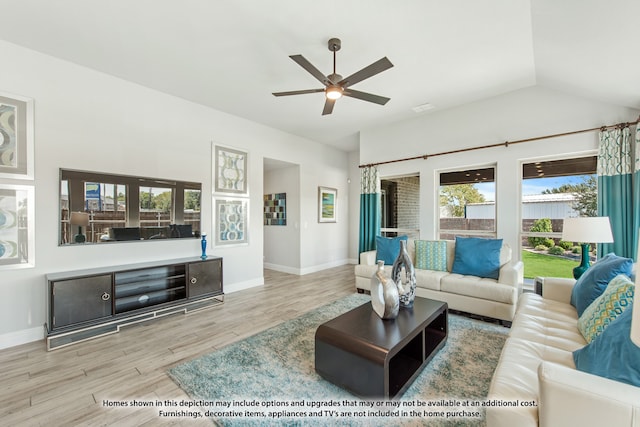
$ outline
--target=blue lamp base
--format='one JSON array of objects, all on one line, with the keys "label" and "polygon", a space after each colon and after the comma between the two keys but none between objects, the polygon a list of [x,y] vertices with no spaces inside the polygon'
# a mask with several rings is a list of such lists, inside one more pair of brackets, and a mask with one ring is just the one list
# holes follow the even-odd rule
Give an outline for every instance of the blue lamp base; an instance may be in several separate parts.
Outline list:
[{"label": "blue lamp base", "polygon": [[576,280],[580,278],[583,273],[590,267],[590,259],[589,255],[590,249],[590,245],[586,243],[582,243],[581,246],[582,257],[581,260],[581,264],[573,269],[573,275]]}]

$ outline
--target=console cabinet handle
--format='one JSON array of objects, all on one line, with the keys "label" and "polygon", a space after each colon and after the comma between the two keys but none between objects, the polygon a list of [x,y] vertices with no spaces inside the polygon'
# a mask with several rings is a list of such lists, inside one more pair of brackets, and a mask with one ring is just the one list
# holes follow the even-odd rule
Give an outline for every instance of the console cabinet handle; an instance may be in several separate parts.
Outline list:
[{"label": "console cabinet handle", "polygon": [[190,283],[195,285],[196,284],[198,279],[196,278],[198,277],[191,277],[190,282]]},{"label": "console cabinet handle", "polygon": [[103,292],[102,296],[101,294],[101,299],[104,301],[108,301],[110,298],[110,294],[106,292]]}]

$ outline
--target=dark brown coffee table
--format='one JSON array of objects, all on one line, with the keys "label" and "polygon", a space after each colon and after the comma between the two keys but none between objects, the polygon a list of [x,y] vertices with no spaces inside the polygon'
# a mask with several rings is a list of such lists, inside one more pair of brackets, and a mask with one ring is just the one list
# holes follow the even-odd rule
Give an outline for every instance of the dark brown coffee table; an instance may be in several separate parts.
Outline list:
[{"label": "dark brown coffee table", "polygon": [[395,398],[401,395],[438,351],[445,345],[447,337],[447,303],[416,297],[413,309],[401,309],[397,318],[393,320],[383,320],[373,311],[370,301],[346,313],[319,326],[315,335],[315,371],[329,381],[340,386],[361,397]]}]

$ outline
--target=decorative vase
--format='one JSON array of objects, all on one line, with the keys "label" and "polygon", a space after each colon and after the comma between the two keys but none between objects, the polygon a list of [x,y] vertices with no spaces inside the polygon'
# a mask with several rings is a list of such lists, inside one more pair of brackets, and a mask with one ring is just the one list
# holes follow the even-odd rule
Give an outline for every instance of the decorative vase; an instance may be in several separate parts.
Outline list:
[{"label": "decorative vase", "polygon": [[384,261],[379,260],[378,263],[378,269],[371,279],[371,302],[373,309],[380,318],[385,319],[394,319],[398,316],[399,310],[399,295],[396,285],[385,275],[384,266]]},{"label": "decorative vase", "polygon": [[[406,241],[402,240],[400,242],[400,250],[398,256],[393,264],[391,278],[397,287],[399,295],[400,308],[412,308],[415,298],[416,278],[413,264],[407,250]],[[404,268],[404,275],[402,274]]]},{"label": "decorative vase", "polygon": [[202,250],[201,259],[206,259],[207,257],[206,251],[207,245],[206,234],[204,233],[200,236],[202,236],[201,241],[201,248]]}]

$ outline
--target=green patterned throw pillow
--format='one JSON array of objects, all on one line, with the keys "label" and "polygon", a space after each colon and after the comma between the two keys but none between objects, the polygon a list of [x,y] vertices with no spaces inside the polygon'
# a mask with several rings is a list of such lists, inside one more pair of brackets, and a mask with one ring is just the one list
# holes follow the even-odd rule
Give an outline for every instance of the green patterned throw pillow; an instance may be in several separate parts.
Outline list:
[{"label": "green patterned throw pillow", "polygon": [[578,327],[587,342],[589,343],[604,331],[606,327],[625,311],[627,308],[632,306],[634,295],[634,284],[627,275],[620,274],[611,280],[602,295],[592,302],[584,311],[578,321]]},{"label": "green patterned throw pillow", "polygon": [[446,241],[441,240],[435,241],[415,240],[416,268],[420,269],[442,271],[447,271],[447,246]]}]

